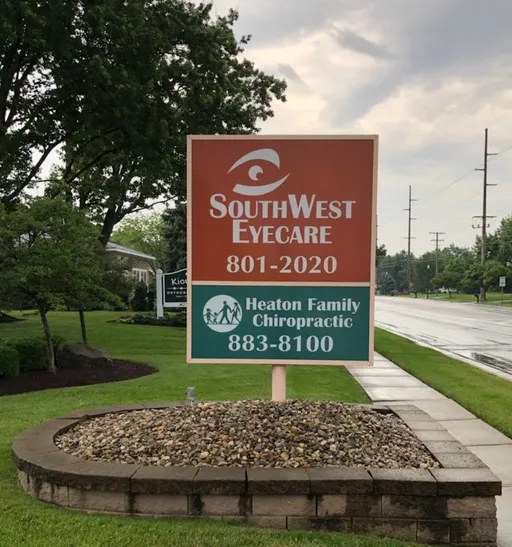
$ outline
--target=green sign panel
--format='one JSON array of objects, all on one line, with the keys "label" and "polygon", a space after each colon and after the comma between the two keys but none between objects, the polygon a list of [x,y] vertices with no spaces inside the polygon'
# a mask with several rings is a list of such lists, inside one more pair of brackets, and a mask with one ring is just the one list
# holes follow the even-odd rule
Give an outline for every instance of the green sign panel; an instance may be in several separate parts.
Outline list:
[{"label": "green sign panel", "polygon": [[369,360],[370,288],[366,287],[295,285],[279,286],[257,285],[246,286],[236,285],[201,285],[192,285],[192,321],[191,356],[194,360],[209,359],[240,362],[246,360],[253,362],[279,359],[284,365],[287,361],[312,361],[330,363],[345,361],[363,362]]}]

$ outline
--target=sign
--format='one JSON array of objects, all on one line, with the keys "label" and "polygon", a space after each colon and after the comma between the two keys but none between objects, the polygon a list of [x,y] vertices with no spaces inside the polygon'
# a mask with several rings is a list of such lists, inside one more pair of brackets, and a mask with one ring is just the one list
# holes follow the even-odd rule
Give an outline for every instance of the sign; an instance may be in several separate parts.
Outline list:
[{"label": "sign", "polygon": [[499,287],[502,288],[506,287],[506,276],[500,276],[499,281]]},{"label": "sign", "polygon": [[330,364],[367,365],[373,363],[373,341],[377,136],[284,137],[283,136],[192,136],[188,138],[188,268],[189,273],[187,359],[191,363]]},{"label": "sign", "polygon": [[164,308],[182,308],[186,307],[187,297],[187,269],[182,269],[177,271],[163,274],[164,292],[163,290],[164,302]]}]

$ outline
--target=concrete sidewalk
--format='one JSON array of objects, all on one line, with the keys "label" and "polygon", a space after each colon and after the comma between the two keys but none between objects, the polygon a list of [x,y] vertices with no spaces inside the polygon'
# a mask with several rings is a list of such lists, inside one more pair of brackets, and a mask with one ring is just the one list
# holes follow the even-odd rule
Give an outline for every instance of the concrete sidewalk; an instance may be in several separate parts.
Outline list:
[{"label": "concrete sidewalk", "polygon": [[373,402],[387,404],[412,404],[429,414],[446,428],[448,432],[484,462],[503,483],[503,495],[497,498],[498,520],[498,546],[503,547],[512,547],[512,440],[477,418],[457,403],[434,390],[383,357],[376,354],[374,368],[359,368],[347,367],[351,374],[361,385]]}]

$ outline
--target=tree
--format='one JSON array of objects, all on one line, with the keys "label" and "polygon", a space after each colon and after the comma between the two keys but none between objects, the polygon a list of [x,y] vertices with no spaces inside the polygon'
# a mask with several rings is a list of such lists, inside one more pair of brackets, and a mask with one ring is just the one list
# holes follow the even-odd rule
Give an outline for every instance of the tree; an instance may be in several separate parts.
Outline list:
[{"label": "tree", "polygon": [[98,261],[87,265],[87,270],[82,271],[82,276],[76,280],[76,286],[73,292],[65,295],[62,299],[66,307],[70,311],[77,311],[79,315],[82,341],[84,344],[88,344],[87,330],[84,311],[88,311],[100,309],[119,309],[123,307],[121,298],[101,285],[104,272],[100,269]]},{"label": "tree", "polygon": [[259,70],[241,55],[249,37],[236,41],[232,28],[239,14],[231,10],[226,17],[211,18],[212,3],[197,4],[183,0],[140,0],[89,2],[78,0],[64,4],[55,0],[5,0],[0,16],[0,200],[7,204],[19,201],[26,189],[36,181],[43,164],[54,150],[62,150],[63,166],[58,175],[66,196],[102,226],[101,239],[105,246],[116,224],[129,214],[142,210],[155,201],[184,196],[185,136],[190,133],[251,133],[257,131],[257,123],[272,115],[272,100],[284,100],[285,83]]},{"label": "tree", "polygon": [[384,244],[376,246],[376,265],[378,266],[382,259],[387,256],[387,250]]},{"label": "tree", "polygon": [[432,279],[432,283],[435,288],[439,289],[443,288],[447,290],[450,298],[452,293],[453,292],[459,289],[462,280],[462,276],[457,272],[449,269],[446,269],[439,273]]},{"label": "tree", "polygon": [[51,152],[64,141],[65,131],[62,126],[63,118],[56,115],[56,110],[68,107],[71,97],[66,97],[65,86],[56,86],[55,73],[64,49],[70,46],[69,36],[72,22],[69,4],[64,5],[60,2],[49,0],[18,2],[14,0],[5,0],[0,11],[0,200],[5,203],[17,200],[26,187],[32,183],[44,162]]},{"label": "tree", "polygon": [[389,255],[382,258],[381,259],[377,269],[378,277],[385,272],[389,273],[394,281],[396,290],[400,292],[404,292],[408,290],[407,275],[407,251],[401,251],[393,255]]},{"label": "tree", "polygon": [[166,242],[164,238],[164,221],[161,214],[154,212],[153,213],[144,215],[137,215],[124,219],[118,228],[112,235],[112,241],[152,256],[156,257],[156,264],[158,268],[163,268],[166,251]]},{"label": "tree", "polygon": [[512,264],[512,215],[503,219],[502,220],[499,227],[494,234],[497,241],[497,250],[495,254],[495,259],[503,264]]},{"label": "tree", "polygon": [[[126,5],[109,0],[99,3],[92,3],[81,0],[63,3],[57,0],[4,0],[0,12],[0,201],[5,204],[18,203],[27,189],[38,181],[40,170],[52,153],[71,140],[75,143],[75,151],[88,156],[87,162],[79,165],[71,156],[65,175],[66,182],[71,182],[113,150],[112,136],[117,135],[116,146],[121,144],[121,134],[127,136],[143,127],[145,113],[138,106],[144,99],[145,90],[136,84],[146,75],[141,74],[138,82],[131,82],[132,73],[123,73],[122,56],[138,52],[144,64],[143,44],[133,45],[131,51],[112,48],[102,50],[98,46],[98,38],[102,34],[113,46],[117,31],[103,15],[117,8],[117,12],[130,11]],[[131,83],[132,102],[127,104],[127,83]],[[102,151],[95,154],[101,142]]]},{"label": "tree", "polygon": [[[133,119],[132,129],[126,133],[113,132],[108,139],[95,139],[93,146],[84,147],[106,124],[96,116],[83,125],[83,130],[66,141],[62,179],[68,180],[68,171],[88,167],[69,184],[69,191],[78,206],[91,212],[102,227],[102,243],[106,245],[116,224],[128,215],[143,210],[157,202],[185,199],[186,139],[187,134],[250,134],[258,131],[258,123],[273,115],[272,104],[274,99],[285,101],[285,82],[264,73],[242,56],[250,37],[246,36],[238,42],[232,29],[239,15],[231,9],[225,17],[211,18],[212,3],[196,4],[182,0],[163,0],[159,2],[133,0],[129,4],[112,2],[109,10],[104,9],[101,3],[91,11],[98,11],[105,22],[101,29],[92,28],[96,46],[87,54],[99,56],[107,66],[109,80],[100,77],[98,85],[106,92],[101,101],[102,109],[119,111],[119,105],[110,99],[109,91],[122,85],[127,89],[120,111],[124,118]],[[115,64],[105,61],[111,53],[116,60],[114,74],[109,74]],[[115,29],[115,47],[112,47],[112,36],[109,29]]]},{"label": "tree", "polygon": [[387,272],[384,272],[379,276],[377,284],[379,292],[383,295],[388,295],[392,294],[395,289],[395,283],[391,275]]},{"label": "tree", "polygon": [[435,274],[435,252],[430,251],[423,254],[418,258],[414,260],[412,265],[413,271],[413,285],[415,292],[428,292],[430,285]]},{"label": "tree", "polygon": [[471,266],[471,265],[476,263],[473,255],[469,253],[470,254],[465,255],[451,256],[446,263],[443,271],[447,271],[452,272],[457,274],[461,280],[462,278]]},{"label": "tree", "polygon": [[461,282],[461,288],[465,293],[470,294],[475,294],[479,293],[481,284],[484,277],[484,267],[479,263],[475,262],[468,267]]},{"label": "tree", "polygon": [[130,298],[133,292],[135,285],[134,279],[125,272],[130,271],[130,261],[121,259],[116,257],[104,256],[102,263],[102,267],[101,286],[117,299],[106,303],[116,310],[123,310],[127,309],[130,303]]},{"label": "tree", "polygon": [[499,278],[502,276],[508,277],[511,273],[512,269],[511,267],[496,260],[490,260],[485,263],[484,268],[484,285],[487,290],[491,289],[498,290],[499,288]]},{"label": "tree", "polygon": [[167,271],[175,271],[186,267],[187,259],[187,209],[185,203],[179,203],[172,209],[167,209],[163,215],[164,223],[164,236],[167,246],[167,250],[165,263]]},{"label": "tree", "polygon": [[63,199],[34,198],[18,206],[12,211],[7,211],[4,205],[0,205],[0,281],[3,291],[21,294],[35,305],[39,313],[47,347],[49,369],[55,373],[55,359],[47,316],[48,311],[55,305],[64,303],[72,298],[78,301],[81,294],[84,298],[97,277],[93,264],[99,264],[98,254],[101,249],[98,239],[98,231],[83,214],[69,206]]}]

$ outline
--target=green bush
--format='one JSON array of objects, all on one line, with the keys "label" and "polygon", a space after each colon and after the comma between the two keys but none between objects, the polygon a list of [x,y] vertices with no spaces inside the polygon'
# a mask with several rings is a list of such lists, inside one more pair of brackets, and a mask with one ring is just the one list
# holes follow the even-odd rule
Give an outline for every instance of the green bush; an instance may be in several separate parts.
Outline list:
[{"label": "green bush", "polygon": [[179,327],[183,327],[183,328],[187,326],[187,316],[186,312],[180,311],[182,312],[177,312],[172,314],[168,314],[169,316],[169,321],[172,323],[168,326]]},{"label": "green bush", "polygon": [[15,377],[19,375],[20,369],[19,357],[17,352],[13,346],[4,343],[0,345],[0,376],[7,377]]},{"label": "green bush", "polygon": [[185,311],[179,311],[181,312],[170,313],[166,313],[163,318],[157,318],[156,313],[154,312],[138,312],[131,315],[119,318],[116,322],[124,324],[149,325],[175,327],[186,327],[187,321],[187,316]]},{"label": "green bush", "polygon": [[[46,341],[42,338],[22,338],[20,339],[8,339],[0,342],[0,348],[5,347],[16,355],[17,371],[16,376],[20,372],[44,370],[48,369]],[[57,334],[52,336],[52,343],[55,354],[59,345],[67,339]],[[0,363],[0,375],[2,375],[2,364]],[[0,354],[0,362],[2,358]]]},{"label": "green bush", "polygon": [[136,285],[133,297],[131,301],[131,305],[132,309],[136,312],[145,312],[148,308],[148,292],[147,287],[145,283],[140,282]]},{"label": "green bush", "polygon": [[147,310],[150,311],[154,311],[155,309],[156,297],[156,283],[154,282],[148,287],[147,298]]},{"label": "green bush", "polygon": [[30,311],[26,311],[21,314],[23,318],[24,317],[29,317],[38,316],[39,314],[40,313],[36,310],[28,310]]},{"label": "green bush", "polygon": [[8,343],[17,353],[19,358],[19,366],[21,372],[28,371],[47,370],[48,366],[46,344],[44,340],[40,338],[22,338],[9,340]]}]

